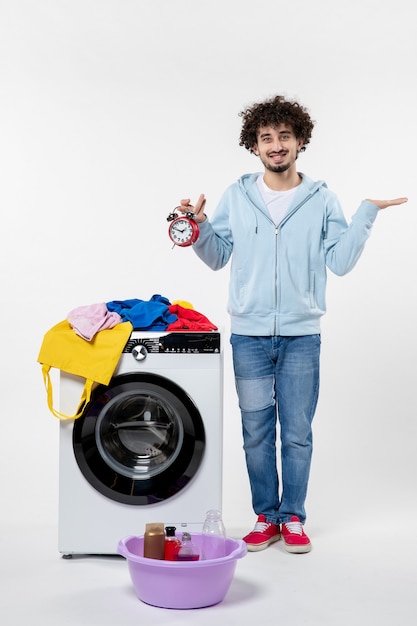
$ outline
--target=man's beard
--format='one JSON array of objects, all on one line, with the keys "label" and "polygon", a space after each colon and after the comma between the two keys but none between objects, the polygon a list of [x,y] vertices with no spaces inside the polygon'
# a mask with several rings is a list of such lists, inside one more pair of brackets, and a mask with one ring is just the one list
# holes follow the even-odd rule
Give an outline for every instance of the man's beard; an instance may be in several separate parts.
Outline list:
[{"label": "man's beard", "polygon": [[292,163],[290,162],[284,165],[272,166],[270,164],[266,164],[264,163],[265,168],[272,172],[277,173],[282,173],[286,171],[291,168]]},{"label": "man's beard", "polygon": [[289,159],[291,160],[285,164],[273,165],[268,161],[264,160],[261,158],[261,160],[265,168],[266,169],[274,173],[282,173],[290,169],[293,164],[298,157],[298,152],[294,160]]}]

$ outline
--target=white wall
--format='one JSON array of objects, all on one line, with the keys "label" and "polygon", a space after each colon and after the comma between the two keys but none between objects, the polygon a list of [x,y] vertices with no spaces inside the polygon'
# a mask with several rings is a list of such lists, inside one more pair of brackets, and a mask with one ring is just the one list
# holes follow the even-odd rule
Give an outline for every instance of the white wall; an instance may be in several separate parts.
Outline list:
[{"label": "white wall", "polygon": [[299,161],[300,170],[325,181],[338,193],[349,219],[363,197],[409,196],[409,204],[381,212],[359,266],[346,278],[329,277],[328,314],[323,323],[322,392],[315,423],[315,452],[308,503],[309,524],[327,523],[329,516],[340,523],[408,514],[414,506],[416,415],[413,388],[416,383],[415,179],[413,158],[416,144],[415,21],[409,0],[351,0],[347,4],[326,0],[213,0],[203,3],[192,0],[0,0],[0,78],[1,325],[1,431],[0,443],[2,522],[55,523],[57,506],[58,422],[47,410],[40,368],[36,361],[44,332],[76,306],[115,299],[149,298],[155,293],[188,301],[226,331],[224,520],[228,526],[247,527],[253,520],[241,445],[240,422],[231,370],[226,307],[228,268],[213,274],[189,250],[172,249],[167,234],[166,214],[185,196],[207,195],[210,214],[225,187],[243,173],[260,169],[256,158],[238,146],[241,108],[277,93],[300,99],[317,122],[312,142]]}]

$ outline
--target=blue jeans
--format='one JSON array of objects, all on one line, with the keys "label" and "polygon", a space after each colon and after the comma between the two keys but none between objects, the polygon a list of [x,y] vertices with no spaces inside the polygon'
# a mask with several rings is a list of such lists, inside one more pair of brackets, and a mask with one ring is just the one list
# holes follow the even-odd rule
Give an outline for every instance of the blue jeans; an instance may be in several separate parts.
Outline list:
[{"label": "blue jeans", "polygon": [[[259,337],[231,334],[231,340],[236,386],[242,418],[243,443],[252,496],[252,506],[257,515],[264,514],[267,521],[276,524],[287,522],[295,514],[304,524],[306,516],[304,505],[306,499],[312,452],[312,422],[317,404],[319,388],[320,335]],[[276,442],[277,434],[277,415],[279,420],[281,445],[281,489],[278,475]]]}]

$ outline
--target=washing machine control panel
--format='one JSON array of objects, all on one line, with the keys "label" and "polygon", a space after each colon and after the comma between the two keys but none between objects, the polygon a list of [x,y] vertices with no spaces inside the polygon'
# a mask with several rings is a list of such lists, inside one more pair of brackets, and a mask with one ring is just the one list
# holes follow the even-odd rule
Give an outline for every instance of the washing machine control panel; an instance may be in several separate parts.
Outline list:
[{"label": "washing machine control panel", "polygon": [[123,351],[125,353],[132,353],[136,360],[143,360],[147,353],[170,354],[168,353],[192,354],[211,353],[215,354],[220,352],[220,333],[211,332],[174,332],[159,336],[141,336],[140,332],[133,332]]}]

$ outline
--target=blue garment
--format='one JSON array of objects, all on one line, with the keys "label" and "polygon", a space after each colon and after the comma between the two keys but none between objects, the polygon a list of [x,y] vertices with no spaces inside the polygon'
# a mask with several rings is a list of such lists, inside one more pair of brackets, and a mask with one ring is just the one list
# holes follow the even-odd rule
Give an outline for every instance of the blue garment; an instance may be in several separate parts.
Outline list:
[{"label": "blue garment", "polygon": [[122,301],[113,301],[106,304],[108,310],[116,312],[121,316],[123,320],[131,322],[134,330],[153,331],[166,330],[168,325],[175,322],[179,317],[169,311],[170,301],[166,298],[158,294],[154,294],[149,301],[135,299],[130,299]]},{"label": "blue garment", "polygon": [[247,174],[227,189],[211,219],[199,224],[200,235],[193,248],[197,255],[214,271],[224,267],[232,255],[228,308],[231,318],[231,329],[233,333],[259,336],[316,334],[320,332],[320,320],[325,311],[326,267],[338,275],[346,274],[353,268],[361,254],[379,210],[377,206],[368,201],[363,201],[348,226],[336,195],[321,181],[315,182],[304,175],[286,215],[279,226],[275,226],[259,192],[256,180],[259,174]]},{"label": "blue garment", "polygon": [[[319,380],[320,335],[312,335],[293,337],[257,337],[232,334],[233,361],[242,420],[245,456],[252,494],[252,504],[256,515],[264,514],[267,521],[276,524],[288,522],[294,514],[304,523],[306,516],[304,505],[306,496],[312,455],[312,434],[311,425],[318,400]],[[282,476],[280,482],[277,470],[276,431],[277,408],[280,423],[281,441],[281,460]]]}]

